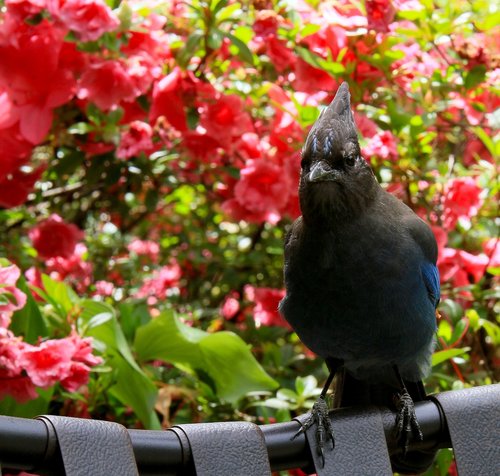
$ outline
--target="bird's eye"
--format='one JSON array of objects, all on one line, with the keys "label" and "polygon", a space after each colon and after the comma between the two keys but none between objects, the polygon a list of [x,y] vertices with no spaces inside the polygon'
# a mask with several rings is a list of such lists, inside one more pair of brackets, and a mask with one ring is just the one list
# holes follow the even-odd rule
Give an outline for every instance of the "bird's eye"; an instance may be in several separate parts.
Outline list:
[{"label": "bird's eye", "polygon": [[355,164],[355,160],[354,156],[347,156],[345,159],[345,163],[349,166],[353,166]]},{"label": "bird's eye", "polygon": [[306,169],[309,165],[309,160],[305,158],[302,158],[300,165],[301,165],[301,169]]}]

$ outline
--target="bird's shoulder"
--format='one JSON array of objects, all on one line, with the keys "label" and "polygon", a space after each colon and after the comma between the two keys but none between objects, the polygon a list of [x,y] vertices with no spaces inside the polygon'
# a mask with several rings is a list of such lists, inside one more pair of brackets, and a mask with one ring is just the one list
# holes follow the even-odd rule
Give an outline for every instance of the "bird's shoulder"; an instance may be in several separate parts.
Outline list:
[{"label": "bird's shoulder", "polygon": [[380,202],[385,210],[387,210],[387,216],[392,220],[396,221],[399,229],[409,238],[418,245],[426,259],[432,263],[436,263],[438,250],[436,240],[430,226],[409,207],[400,200],[389,193],[384,191],[381,197]]}]

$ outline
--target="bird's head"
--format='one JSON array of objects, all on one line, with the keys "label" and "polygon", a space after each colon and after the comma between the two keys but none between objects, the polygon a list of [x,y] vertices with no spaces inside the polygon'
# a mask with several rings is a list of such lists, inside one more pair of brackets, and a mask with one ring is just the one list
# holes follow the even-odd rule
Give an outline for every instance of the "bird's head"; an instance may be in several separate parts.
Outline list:
[{"label": "bird's head", "polygon": [[350,97],[348,85],[344,81],[339,88],[331,104],[323,110],[308,134],[305,144],[302,150],[301,173],[299,188],[300,205],[305,222],[320,224],[327,226],[340,220],[353,218],[365,208],[376,193],[377,183],[370,167],[361,155],[354,118],[350,106]]}]

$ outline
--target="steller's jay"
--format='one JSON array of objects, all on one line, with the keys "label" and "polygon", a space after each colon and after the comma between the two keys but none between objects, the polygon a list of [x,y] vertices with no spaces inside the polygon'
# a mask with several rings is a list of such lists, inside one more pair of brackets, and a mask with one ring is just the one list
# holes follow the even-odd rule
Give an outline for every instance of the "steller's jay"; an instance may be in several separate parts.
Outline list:
[{"label": "steller's jay", "polygon": [[[279,306],[280,311],[296,332],[304,344],[326,361],[330,374],[321,395],[300,432],[317,422],[318,451],[324,462],[323,447],[328,440],[335,445],[325,397],[335,374],[339,374],[334,402],[336,406],[367,404],[384,405],[394,403],[398,414],[396,424],[399,439],[406,453],[410,435],[423,439],[415,414],[413,402],[426,398],[421,379],[429,373],[436,328],[436,308],[440,298],[439,275],[436,265],[437,245],[430,227],[402,202],[382,189],[365,159],[361,156],[355,123],[350,107],[350,96],[347,83],[342,83],[329,107],[323,110],[309,133],[302,151],[299,197],[302,214],[293,224],[285,240],[285,265],[284,270],[286,294]],[[402,458],[392,465],[400,472],[408,471]],[[421,470],[431,462],[421,455]],[[418,460],[419,453],[407,457]]]}]

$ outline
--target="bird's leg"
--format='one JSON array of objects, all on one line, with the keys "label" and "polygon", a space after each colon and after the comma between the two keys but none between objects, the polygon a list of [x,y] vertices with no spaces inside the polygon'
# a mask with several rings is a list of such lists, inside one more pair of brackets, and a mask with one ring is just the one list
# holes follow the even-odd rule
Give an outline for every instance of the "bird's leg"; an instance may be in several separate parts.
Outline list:
[{"label": "bird's leg", "polygon": [[327,393],[338,370],[344,363],[340,360],[328,358],[326,362],[330,372],[324,386],[318,399],[313,406],[310,414],[297,432],[292,438],[293,439],[302,433],[305,433],[312,425],[317,424],[316,435],[318,455],[321,457],[323,468],[325,463],[324,450],[325,441],[331,440],[333,449],[335,445],[333,430],[329,416],[326,398]]},{"label": "bird's leg", "polygon": [[396,425],[395,427],[397,440],[402,442],[404,454],[407,452],[409,443],[410,435],[413,433],[418,440],[423,441],[423,436],[420,427],[416,417],[414,403],[408,391],[396,365],[394,365],[393,368],[400,385],[400,393],[395,396],[394,401],[397,410]]}]

